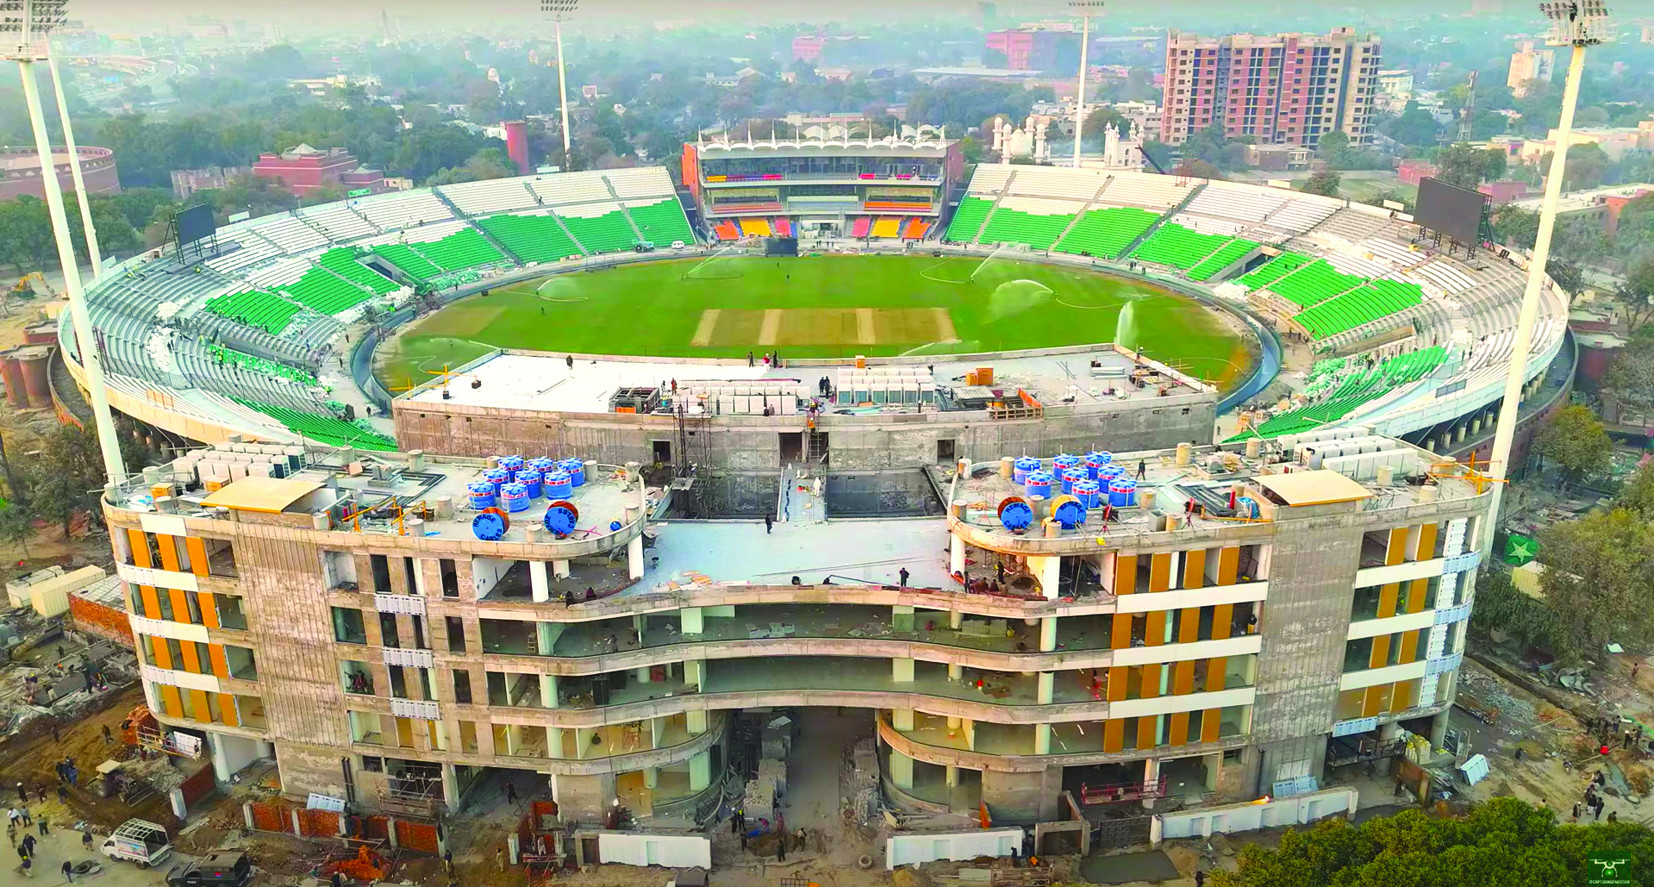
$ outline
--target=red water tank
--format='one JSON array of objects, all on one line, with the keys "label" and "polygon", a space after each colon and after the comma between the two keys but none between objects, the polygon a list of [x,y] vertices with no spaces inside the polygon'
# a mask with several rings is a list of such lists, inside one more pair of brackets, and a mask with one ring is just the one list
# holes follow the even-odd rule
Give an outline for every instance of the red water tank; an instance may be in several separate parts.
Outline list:
[{"label": "red water tank", "polygon": [[41,346],[24,346],[14,350],[21,364],[23,380],[29,397],[34,404],[44,406],[51,403],[51,397],[49,377],[49,361],[51,349]]},{"label": "red water tank", "polygon": [[526,121],[508,121],[503,124],[506,134],[507,152],[509,157],[516,165],[520,174],[526,175],[530,173],[526,127]]},{"label": "red water tank", "polygon": [[20,360],[8,351],[0,365],[0,376],[4,380],[7,403],[16,409],[28,409],[31,404],[27,393]]}]

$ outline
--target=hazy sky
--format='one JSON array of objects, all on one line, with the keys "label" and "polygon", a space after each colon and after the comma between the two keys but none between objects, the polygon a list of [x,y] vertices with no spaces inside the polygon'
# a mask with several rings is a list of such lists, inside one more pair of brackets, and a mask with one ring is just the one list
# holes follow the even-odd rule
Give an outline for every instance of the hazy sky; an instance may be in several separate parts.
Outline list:
[{"label": "hazy sky", "polygon": [[[186,16],[205,14],[223,20],[244,19],[251,23],[275,22],[303,32],[314,31],[321,23],[377,21],[382,10],[412,27],[452,23],[478,28],[540,18],[539,0],[338,0],[224,0],[214,3],[189,0],[73,0],[70,14],[99,29],[159,30],[170,24],[182,24]],[[895,20],[914,17],[978,17],[976,0],[833,0],[827,3],[804,0],[583,0],[576,18],[601,31],[665,21],[701,20],[723,24],[744,21],[760,26],[802,21]],[[1148,5],[1120,0],[1103,16],[1116,26],[1130,19],[1154,26],[1193,15],[1210,14],[1214,23],[1225,18],[1222,11],[1237,9],[1232,0],[1164,0]],[[1354,2],[1317,2],[1313,0],[1254,0],[1262,5],[1246,8],[1274,12],[1288,19],[1295,14],[1337,12],[1353,21],[1369,17],[1374,9]],[[1055,0],[1024,2],[997,2],[998,19],[1002,22],[1066,16],[1068,4]],[[1470,0],[1387,0],[1384,10],[1462,14],[1469,10]]]}]

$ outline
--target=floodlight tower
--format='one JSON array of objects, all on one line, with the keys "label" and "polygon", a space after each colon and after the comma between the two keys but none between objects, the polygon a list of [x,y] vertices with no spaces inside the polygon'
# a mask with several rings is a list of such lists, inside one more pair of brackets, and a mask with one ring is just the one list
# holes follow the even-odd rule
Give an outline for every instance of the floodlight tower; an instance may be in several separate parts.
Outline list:
[{"label": "floodlight tower", "polygon": [[[1549,46],[1572,46],[1555,148],[1545,185],[1535,246],[1530,259],[1524,294],[1510,356],[1502,407],[1499,413],[1489,467],[1493,479],[1501,481],[1508,477],[1510,455],[1518,418],[1522,385],[1553,233],[1579,90],[1586,48],[1612,39],[1605,0],[1565,0],[1561,2],[1541,2],[1540,9],[1553,22]],[[1503,483],[1494,483],[1491,514],[1497,522],[1503,491]],[[1492,546],[1493,527],[1480,540],[1484,558]]]},{"label": "floodlight tower", "polygon": [[60,74],[56,59],[51,53],[48,36],[46,45],[47,63],[51,76],[66,149],[68,153],[73,186],[76,193],[93,274],[94,282],[102,275],[101,248],[98,241],[90,209],[89,196],[83,177],[81,161],[73,134]]},{"label": "floodlight tower", "polygon": [[559,89],[561,112],[563,147],[563,170],[568,171],[572,161],[570,131],[563,44],[561,26],[565,18],[572,17],[578,6],[579,0],[541,0],[541,12],[551,14],[555,24]]},{"label": "floodlight tower", "polygon": [[1082,16],[1082,35],[1079,72],[1077,87],[1075,119],[1075,137],[1073,153],[1073,164],[1076,169],[1080,166],[1085,100],[1085,87],[1088,70],[1089,19],[1094,14],[1101,14],[1105,5],[1104,0],[1068,0],[1069,7]]},{"label": "floodlight tower", "polygon": [[[77,346],[86,375],[95,424],[108,480],[112,484],[121,484],[126,477],[104,383],[102,361],[95,340],[69,229],[61,188],[56,174],[33,64],[48,57],[47,44],[50,31],[63,25],[67,0],[0,0],[0,43],[6,57],[19,63],[24,97],[42,171],[41,179],[63,274]],[[88,244],[94,257],[98,250],[88,225]]]}]

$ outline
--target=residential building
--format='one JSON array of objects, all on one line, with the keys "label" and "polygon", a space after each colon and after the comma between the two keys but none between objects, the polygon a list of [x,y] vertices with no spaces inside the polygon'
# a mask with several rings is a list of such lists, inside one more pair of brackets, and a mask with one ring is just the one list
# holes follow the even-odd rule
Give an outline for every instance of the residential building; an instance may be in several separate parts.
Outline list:
[{"label": "residential building", "polygon": [[1310,165],[1313,153],[1310,149],[1295,145],[1253,145],[1245,145],[1244,161],[1247,165],[1268,171],[1306,170]]},{"label": "residential building", "polygon": [[698,817],[722,801],[721,774],[737,750],[729,724],[745,710],[790,708],[805,730],[826,710],[860,710],[883,758],[884,791],[895,804],[974,813],[984,804],[998,822],[1052,821],[1066,787],[1090,803],[1197,804],[1274,795],[1279,782],[1319,779],[1328,767],[1400,756],[1406,730],[1441,744],[1457,680],[1492,482],[1403,442],[1347,431],[1324,431],[1263,445],[1064,457],[1079,476],[1136,476],[1135,495],[1116,478],[1112,513],[1064,497],[1049,520],[1025,460],[990,452],[929,476],[950,504],[945,515],[784,522],[773,537],[757,522],[646,521],[655,504],[635,467],[586,464],[566,504],[489,514],[485,461],[235,443],[193,453],[109,493],[104,502],[148,702],[165,728],[202,737],[221,780],[259,758],[273,758],[285,796],[347,799],[353,811],[457,809],[465,792],[506,771],[545,778],[564,818],[596,818],[618,801],[640,815]]},{"label": "residential building", "polygon": [[1338,28],[1325,35],[1290,33],[1267,36],[1240,34],[1211,39],[1172,30],[1167,39],[1163,107],[1162,142],[1181,145],[1193,134],[1216,124],[1230,137],[1251,136],[1266,144],[1293,144],[1313,148],[1325,132],[1342,131],[1357,145],[1371,142],[1381,49],[1377,35],[1360,36],[1351,28]]},{"label": "residential building", "polygon": [[1378,72],[1378,95],[1376,100],[1387,112],[1400,114],[1405,108],[1406,103],[1412,99],[1414,90],[1414,77],[1411,71],[1406,69],[1386,69]]},{"label": "residential building", "polygon": [[[1578,128],[1571,131],[1569,143],[1573,146],[1592,144],[1597,144],[1612,161],[1619,162],[1628,150],[1654,150],[1654,120],[1644,120],[1635,127]],[[1520,154],[1523,162],[1539,161],[1554,150],[1559,132],[1551,128],[1546,139],[1525,141]]]},{"label": "residential building", "polygon": [[1507,85],[1516,97],[1524,97],[1527,93],[1527,87],[1530,81],[1550,82],[1554,73],[1555,61],[1555,52],[1549,49],[1535,50],[1533,41],[1525,41],[1519,45],[1517,50],[1511,57]]}]

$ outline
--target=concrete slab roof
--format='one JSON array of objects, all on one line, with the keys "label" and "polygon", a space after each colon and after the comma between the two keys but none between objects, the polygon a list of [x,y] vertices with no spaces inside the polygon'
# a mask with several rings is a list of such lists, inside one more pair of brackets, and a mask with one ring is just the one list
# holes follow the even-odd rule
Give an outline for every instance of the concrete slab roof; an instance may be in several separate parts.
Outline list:
[{"label": "concrete slab roof", "polygon": [[207,506],[266,513],[280,513],[295,502],[322,486],[319,481],[250,476],[234,482],[207,496],[202,503]]},{"label": "concrete slab roof", "polygon": [[1363,500],[1373,495],[1367,488],[1342,474],[1329,470],[1313,470],[1258,477],[1257,482],[1287,505],[1296,506],[1318,505]]},{"label": "concrete slab roof", "polygon": [[763,585],[786,585],[795,574],[803,584],[820,584],[829,576],[837,584],[872,583],[897,585],[902,568],[909,570],[909,587],[956,589],[948,571],[949,532],[944,518],[920,518],[830,520],[823,522],[777,522],[768,534],[762,521],[670,521],[657,525],[658,536],[652,553],[659,559],[645,581],[631,588],[629,594],[710,583],[745,583]]}]

